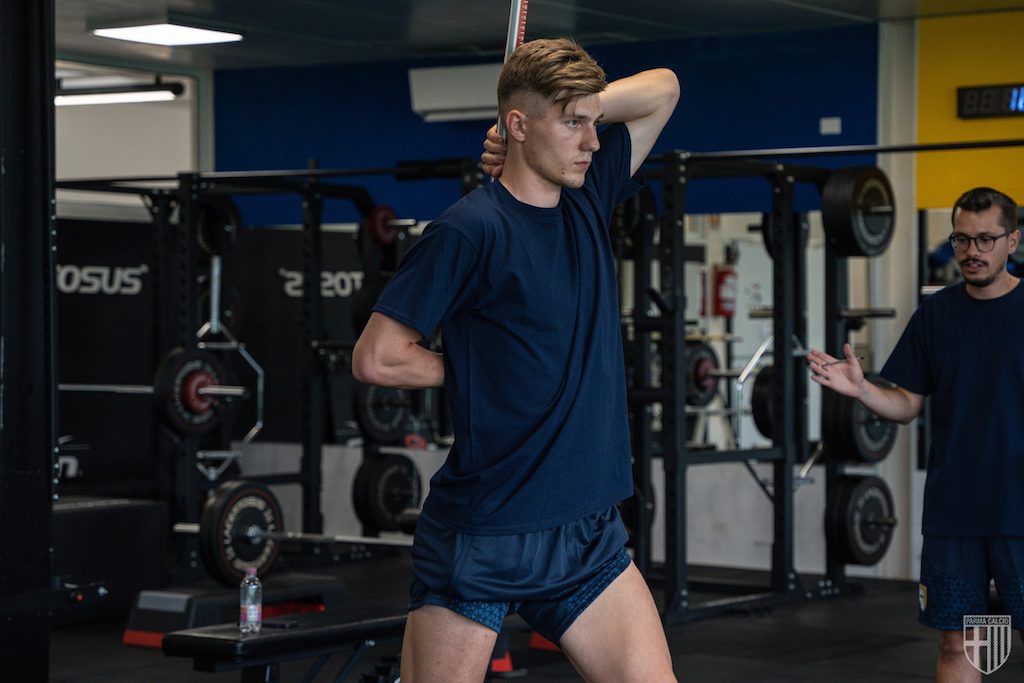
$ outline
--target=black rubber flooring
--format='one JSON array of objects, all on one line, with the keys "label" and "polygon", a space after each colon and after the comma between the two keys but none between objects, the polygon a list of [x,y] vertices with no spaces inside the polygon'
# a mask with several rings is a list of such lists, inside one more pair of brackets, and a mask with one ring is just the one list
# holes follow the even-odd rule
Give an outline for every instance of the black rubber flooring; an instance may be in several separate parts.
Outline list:
[{"label": "black rubber flooring", "polygon": [[[890,683],[933,680],[937,634],[916,624],[917,585],[912,582],[863,581],[864,592],[837,598],[813,600],[745,613],[730,614],[670,626],[667,631],[678,679],[703,683],[735,682],[782,683]],[[194,671],[190,659],[164,656],[159,650],[122,645],[124,622],[119,620],[62,627],[52,631],[50,681],[62,683],[216,683],[241,680],[240,672],[207,673]],[[317,568],[341,577],[353,601],[378,605],[387,613],[404,603],[408,572],[407,558],[391,557]],[[520,676],[511,680],[555,683],[580,680],[561,653],[528,648],[529,633],[513,629],[511,636],[511,658]],[[1015,637],[1009,661],[1000,670],[984,678],[985,683],[1024,681],[1024,645]],[[369,651],[347,680],[356,682],[384,657],[398,653],[398,643],[384,643]],[[311,660],[282,664],[281,681],[301,681]],[[318,683],[332,681],[345,663],[344,655],[336,655],[314,680]]]}]

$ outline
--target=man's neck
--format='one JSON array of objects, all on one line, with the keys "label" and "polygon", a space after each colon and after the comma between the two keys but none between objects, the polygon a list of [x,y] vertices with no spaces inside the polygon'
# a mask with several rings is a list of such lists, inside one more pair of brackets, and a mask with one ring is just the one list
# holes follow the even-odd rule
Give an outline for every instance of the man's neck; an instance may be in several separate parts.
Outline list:
[{"label": "man's neck", "polygon": [[558,205],[560,200],[562,187],[546,180],[524,164],[515,163],[512,159],[508,161],[499,180],[514,198],[525,204],[542,208],[552,208]]}]

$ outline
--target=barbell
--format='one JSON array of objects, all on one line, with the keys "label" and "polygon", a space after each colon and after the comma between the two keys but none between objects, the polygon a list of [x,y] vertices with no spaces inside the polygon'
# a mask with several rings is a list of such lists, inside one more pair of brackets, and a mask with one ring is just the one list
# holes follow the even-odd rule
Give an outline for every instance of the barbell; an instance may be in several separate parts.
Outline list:
[{"label": "barbell", "polygon": [[[263,576],[270,572],[276,562],[282,542],[368,546],[407,547],[412,546],[412,539],[400,537],[386,538],[346,535],[332,535],[285,531],[281,506],[273,492],[263,482],[241,479],[224,482],[206,499],[198,523],[179,522],[173,525],[174,533],[198,536],[201,560],[209,575],[224,584],[234,586],[244,578],[247,567],[255,567],[258,575]],[[405,456],[394,454],[365,461],[356,476],[356,486],[365,489],[354,491],[356,512],[365,526],[384,531],[413,531],[418,513],[422,485],[415,465]]]},{"label": "barbell", "polygon": [[200,349],[185,349],[180,347],[171,351],[159,364],[152,385],[90,383],[58,383],[58,391],[65,392],[104,393],[154,396],[159,415],[168,426],[180,434],[199,435],[209,433],[218,427],[232,398],[247,398],[250,392],[246,387],[227,383],[228,372],[215,355]]}]

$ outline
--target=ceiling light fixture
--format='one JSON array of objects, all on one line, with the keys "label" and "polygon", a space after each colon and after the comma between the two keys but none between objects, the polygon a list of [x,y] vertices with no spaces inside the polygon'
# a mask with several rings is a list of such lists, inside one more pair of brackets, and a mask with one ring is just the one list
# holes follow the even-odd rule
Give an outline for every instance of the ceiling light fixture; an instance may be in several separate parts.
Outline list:
[{"label": "ceiling light fixture", "polygon": [[143,20],[108,22],[97,23],[88,27],[94,35],[101,37],[170,47],[235,42],[242,40],[243,36],[238,33],[202,28],[191,24],[201,23],[184,17],[168,15],[155,18],[150,17]]},{"label": "ceiling light fixture", "polygon": [[156,83],[114,87],[98,88],[76,88],[62,89],[59,84],[54,101],[55,106],[111,104],[168,101],[172,100],[184,93],[184,86],[180,83],[163,83],[158,80]]}]

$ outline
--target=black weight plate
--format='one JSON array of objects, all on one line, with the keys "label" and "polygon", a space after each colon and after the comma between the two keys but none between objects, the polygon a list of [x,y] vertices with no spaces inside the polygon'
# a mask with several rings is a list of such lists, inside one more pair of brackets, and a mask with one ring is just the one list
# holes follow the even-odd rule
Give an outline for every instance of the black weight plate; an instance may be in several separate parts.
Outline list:
[{"label": "black weight plate", "polygon": [[381,445],[400,444],[405,433],[410,411],[411,399],[410,392],[403,389],[364,384],[358,384],[354,396],[355,408],[354,413],[364,438]]},{"label": "black weight plate", "polygon": [[895,197],[887,176],[879,168],[866,166],[837,169],[830,174],[822,191],[822,216],[823,226],[829,241],[839,256],[876,256],[882,254],[889,245],[895,231]]},{"label": "black weight plate", "polygon": [[687,389],[686,404],[693,406],[702,407],[708,405],[717,394],[719,377],[710,374],[719,370],[718,358],[711,346],[702,341],[686,341],[685,353],[687,366]]},{"label": "black weight plate", "polygon": [[235,203],[230,197],[223,195],[207,195],[200,200],[198,215],[197,243],[202,253],[209,255],[222,255],[234,244],[242,224],[241,215]]},{"label": "black weight plate", "polygon": [[773,412],[773,400],[774,366],[766,365],[760,369],[755,378],[751,394],[751,410],[755,426],[762,435],[768,439],[772,439]]},{"label": "black weight plate", "polygon": [[251,536],[248,531],[278,532],[283,529],[282,513],[278,500],[265,484],[249,480],[232,480],[220,485],[207,500],[201,512],[199,542],[201,559],[210,576],[229,586],[237,586],[244,576],[248,567],[256,567],[259,577],[269,573],[277,557],[279,546],[276,540]]},{"label": "black weight plate", "polygon": [[[894,445],[897,435],[898,423],[882,419],[855,399],[829,391],[823,394],[822,410],[823,416],[823,439],[831,458],[838,462],[851,462],[876,463],[888,456]],[[893,385],[875,373],[870,373],[865,376],[867,380],[878,386],[891,388]]]},{"label": "black weight plate", "polygon": [[418,469],[411,459],[398,453],[384,456],[370,457],[361,464],[354,479],[352,492],[354,509],[358,518],[366,529],[380,531],[401,531],[407,520],[404,512],[420,507],[422,498],[422,481]]},{"label": "black weight plate", "polygon": [[223,404],[213,396],[202,400],[203,406],[196,405],[198,398],[192,391],[192,381],[199,377],[203,378],[202,384],[226,385],[227,375],[219,360],[211,353],[198,349],[186,350],[179,347],[167,355],[160,364],[154,379],[154,396],[159,416],[172,430],[185,435],[202,435],[215,430],[222,421]]},{"label": "black weight plate", "polygon": [[840,479],[837,484],[835,494],[826,507],[826,533],[831,554],[839,562],[862,565],[874,565],[884,557],[892,540],[895,517],[894,506],[890,490],[882,479],[872,476],[859,476]]}]

